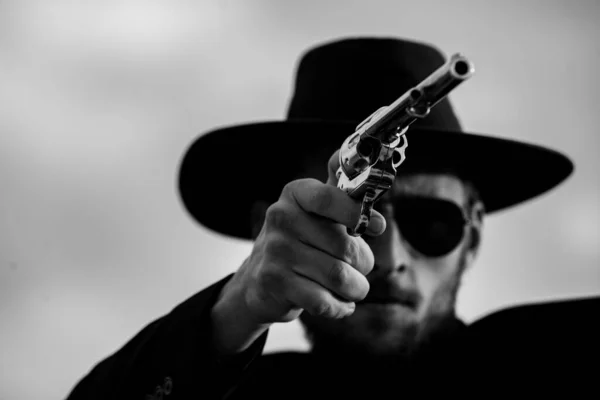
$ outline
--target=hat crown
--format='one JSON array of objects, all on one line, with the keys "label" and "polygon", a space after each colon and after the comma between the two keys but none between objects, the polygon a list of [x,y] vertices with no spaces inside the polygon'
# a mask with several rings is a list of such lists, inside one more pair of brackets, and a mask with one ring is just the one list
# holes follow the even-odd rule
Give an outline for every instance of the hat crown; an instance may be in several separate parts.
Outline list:
[{"label": "hat crown", "polygon": [[[381,107],[390,104],[407,91],[419,83],[445,62],[445,57],[439,50],[430,45],[408,40],[392,38],[350,38],[330,42],[313,48],[305,52],[298,63],[293,95],[287,113],[288,120],[302,120],[309,119],[360,122]],[[448,99],[444,98],[434,107],[426,118],[417,120],[412,127],[430,128],[444,130],[463,131],[461,125]]]}]

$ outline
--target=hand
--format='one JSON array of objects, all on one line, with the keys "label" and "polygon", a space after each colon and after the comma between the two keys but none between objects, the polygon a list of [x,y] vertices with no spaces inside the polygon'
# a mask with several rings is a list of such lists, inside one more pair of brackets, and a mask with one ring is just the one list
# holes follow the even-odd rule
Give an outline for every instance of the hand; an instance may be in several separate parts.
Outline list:
[{"label": "hand", "polygon": [[[278,201],[267,209],[264,224],[256,240],[251,254],[234,276],[228,290],[234,290],[243,303],[244,310],[259,324],[290,321],[298,317],[303,309],[312,314],[332,318],[343,318],[353,313],[356,301],[362,300],[367,294],[370,286],[365,276],[373,269],[374,259],[372,251],[362,238],[348,235],[346,228],[355,226],[360,214],[360,202],[353,199],[336,187],[337,181],[335,173],[339,165],[337,151],[329,160],[329,177],[327,183],[312,179],[302,179],[290,182],[283,190]],[[385,229],[385,220],[378,211],[373,211],[367,234],[373,236],[381,234]]]}]

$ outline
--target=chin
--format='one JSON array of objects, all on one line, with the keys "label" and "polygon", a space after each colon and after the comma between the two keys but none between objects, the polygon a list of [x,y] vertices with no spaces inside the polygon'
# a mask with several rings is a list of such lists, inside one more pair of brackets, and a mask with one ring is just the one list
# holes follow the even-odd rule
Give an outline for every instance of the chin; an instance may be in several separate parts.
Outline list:
[{"label": "chin", "polygon": [[420,325],[417,309],[396,303],[391,304],[358,303],[355,311],[352,315],[342,319],[335,320],[311,316],[306,313],[301,314],[300,318],[308,338],[314,347],[329,352],[371,356],[380,356],[403,355],[409,353],[415,347]]},{"label": "chin", "polygon": [[374,323],[382,324],[386,326],[388,325],[395,328],[418,323],[418,314],[416,308],[397,303],[358,303],[355,312],[348,318],[353,319],[360,320],[359,324],[361,323],[367,325]]},{"label": "chin", "polygon": [[356,309],[353,315],[348,318],[348,327],[351,332],[361,333],[361,335],[369,337],[369,340],[379,342],[398,342],[405,341],[417,331],[419,323],[416,311],[412,308],[398,304],[387,303],[389,304],[359,304]]}]

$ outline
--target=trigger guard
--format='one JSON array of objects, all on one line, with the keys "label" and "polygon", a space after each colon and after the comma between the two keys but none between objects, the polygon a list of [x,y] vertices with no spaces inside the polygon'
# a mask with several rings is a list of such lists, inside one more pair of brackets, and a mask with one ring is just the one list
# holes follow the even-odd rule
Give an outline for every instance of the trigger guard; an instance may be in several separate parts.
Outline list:
[{"label": "trigger guard", "polygon": [[361,236],[365,232],[368,227],[370,220],[375,198],[376,196],[375,191],[370,189],[365,192],[362,202],[361,207],[361,211],[358,222],[353,229],[348,228],[347,231],[349,235],[356,237]]}]

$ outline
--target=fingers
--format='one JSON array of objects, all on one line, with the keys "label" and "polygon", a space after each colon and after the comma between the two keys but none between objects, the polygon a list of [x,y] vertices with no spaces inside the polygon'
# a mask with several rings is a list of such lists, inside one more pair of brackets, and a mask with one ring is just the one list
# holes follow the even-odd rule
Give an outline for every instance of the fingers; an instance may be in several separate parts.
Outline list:
[{"label": "fingers", "polygon": [[301,210],[276,204],[269,208],[266,219],[268,244],[268,251],[286,264],[293,263],[300,264],[311,261],[310,257],[304,261],[300,257],[305,254],[305,247],[329,256],[351,266],[364,275],[370,273],[374,265],[374,256],[372,250],[362,238],[348,235],[345,228],[341,225],[321,217],[308,215]]},{"label": "fingers", "polygon": [[[294,202],[305,212],[315,214],[341,224],[351,229],[355,227],[360,215],[360,202],[350,197],[341,190],[328,184],[324,184],[314,179],[301,179],[289,183],[283,190],[282,196]],[[380,235],[385,229],[386,223],[382,215],[378,211],[372,210],[371,219],[366,234],[373,236]]]},{"label": "fingers", "polygon": [[313,315],[331,318],[343,318],[352,314],[355,309],[355,303],[351,301],[346,301],[337,297],[331,292],[325,289],[319,284],[299,275],[293,275],[289,277],[288,287],[296,289],[289,292],[287,297],[294,305],[305,310]]},{"label": "fingers", "polygon": [[[363,300],[368,293],[369,285],[365,275],[373,268],[373,256],[363,239],[348,236],[341,225],[321,219],[322,224],[328,224],[331,234],[329,238],[323,235],[323,243],[333,242],[342,247],[344,242],[348,247],[345,256],[352,264],[339,259],[318,248],[299,240],[299,235],[290,228],[284,231],[279,227],[272,225],[272,229],[267,229],[261,240],[265,242],[262,247],[261,266],[258,276],[259,295],[255,298],[266,299],[275,299],[269,307],[265,306],[262,315],[276,315],[272,320],[278,320],[278,315],[287,315],[288,309],[295,308],[305,309],[312,314],[335,318],[340,318],[348,315],[354,311],[354,302]],[[283,213],[278,217],[279,221],[293,221],[291,225],[301,231],[315,217],[310,217],[298,210],[296,215]],[[338,226],[337,231],[331,226]]]},{"label": "fingers", "polygon": [[374,264],[374,256],[372,251],[365,241],[359,237],[353,237],[347,234],[345,227],[341,225],[324,218],[308,215],[297,209],[297,216],[288,218],[290,223],[286,229],[296,237],[296,239],[304,244],[351,266],[358,270],[361,274],[366,275],[371,272]]},{"label": "fingers", "polygon": [[308,279],[316,283],[334,293],[341,298],[348,301],[359,301],[365,298],[369,290],[369,284],[367,278],[360,272],[349,264],[316,249],[305,246],[303,254],[300,255],[300,259],[305,261],[296,264],[291,268],[295,273]]}]

